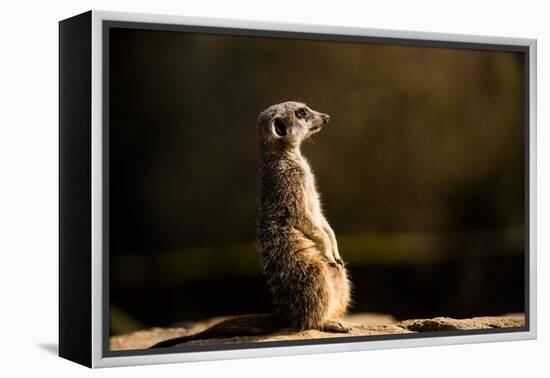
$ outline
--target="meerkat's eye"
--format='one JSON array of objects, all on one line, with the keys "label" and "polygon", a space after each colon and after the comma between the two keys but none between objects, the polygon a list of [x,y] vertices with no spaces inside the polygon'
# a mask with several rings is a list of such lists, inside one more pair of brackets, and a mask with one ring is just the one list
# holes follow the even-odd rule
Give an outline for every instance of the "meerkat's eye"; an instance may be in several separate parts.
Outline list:
[{"label": "meerkat's eye", "polygon": [[295,114],[298,118],[305,118],[307,116],[308,112],[304,109],[300,109],[296,111]]}]

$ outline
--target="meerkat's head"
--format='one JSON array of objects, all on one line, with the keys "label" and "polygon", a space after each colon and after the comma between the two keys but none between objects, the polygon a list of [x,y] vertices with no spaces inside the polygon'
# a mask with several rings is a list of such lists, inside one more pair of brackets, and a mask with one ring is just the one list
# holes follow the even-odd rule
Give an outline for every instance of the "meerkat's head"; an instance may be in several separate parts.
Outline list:
[{"label": "meerkat's head", "polygon": [[321,130],[323,126],[327,124],[330,118],[329,115],[318,112],[310,108],[304,103],[290,101],[270,106],[259,114],[258,121],[260,139],[265,143],[274,144],[282,149],[291,148],[298,146],[307,138]]}]

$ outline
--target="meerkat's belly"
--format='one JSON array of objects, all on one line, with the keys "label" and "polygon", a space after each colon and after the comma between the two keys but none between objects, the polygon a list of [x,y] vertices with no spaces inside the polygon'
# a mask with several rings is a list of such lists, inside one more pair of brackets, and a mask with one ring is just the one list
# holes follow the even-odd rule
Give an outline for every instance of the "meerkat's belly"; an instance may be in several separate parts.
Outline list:
[{"label": "meerkat's belly", "polygon": [[350,284],[348,279],[347,272],[345,268],[336,269],[332,268],[331,273],[330,285],[331,293],[330,300],[327,313],[327,317],[331,319],[338,319],[344,316],[349,306],[351,294],[350,288]]}]

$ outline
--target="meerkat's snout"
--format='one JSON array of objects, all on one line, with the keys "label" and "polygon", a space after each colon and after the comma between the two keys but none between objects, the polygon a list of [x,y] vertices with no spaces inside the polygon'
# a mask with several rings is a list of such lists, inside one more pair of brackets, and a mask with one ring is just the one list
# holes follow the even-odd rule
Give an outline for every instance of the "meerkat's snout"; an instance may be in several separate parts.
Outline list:
[{"label": "meerkat's snout", "polygon": [[327,114],[322,113],[318,113],[318,117],[320,117],[321,123],[322,127],[323,126],[329,123],[330,119],[330,116]]},{"label": "meerkat's snout", "polygon": [[309,129],[312,134],[317,132],[321,130],[330,120],[330,116],[327,114],[321,113],[317,113],[315,118],[312,120],[311,125]]}]

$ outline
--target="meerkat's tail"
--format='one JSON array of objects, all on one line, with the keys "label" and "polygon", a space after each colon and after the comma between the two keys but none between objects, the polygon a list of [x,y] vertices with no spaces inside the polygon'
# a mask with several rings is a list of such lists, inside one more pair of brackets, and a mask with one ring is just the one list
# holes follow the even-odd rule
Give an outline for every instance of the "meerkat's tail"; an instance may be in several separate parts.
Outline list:
[{"label": "meerkat's tail", "polygon": [[246,336],[263,335],[271,333],[279,329],[278,322],[274,314],[256,314],[252,315],[245,315],[239,316],[222,321],[203,331],[195,334],[175,338],[162,341],[149,348],[165,348],[175,346],[189,341],[214,338],[225,338],[239,336]]}]

